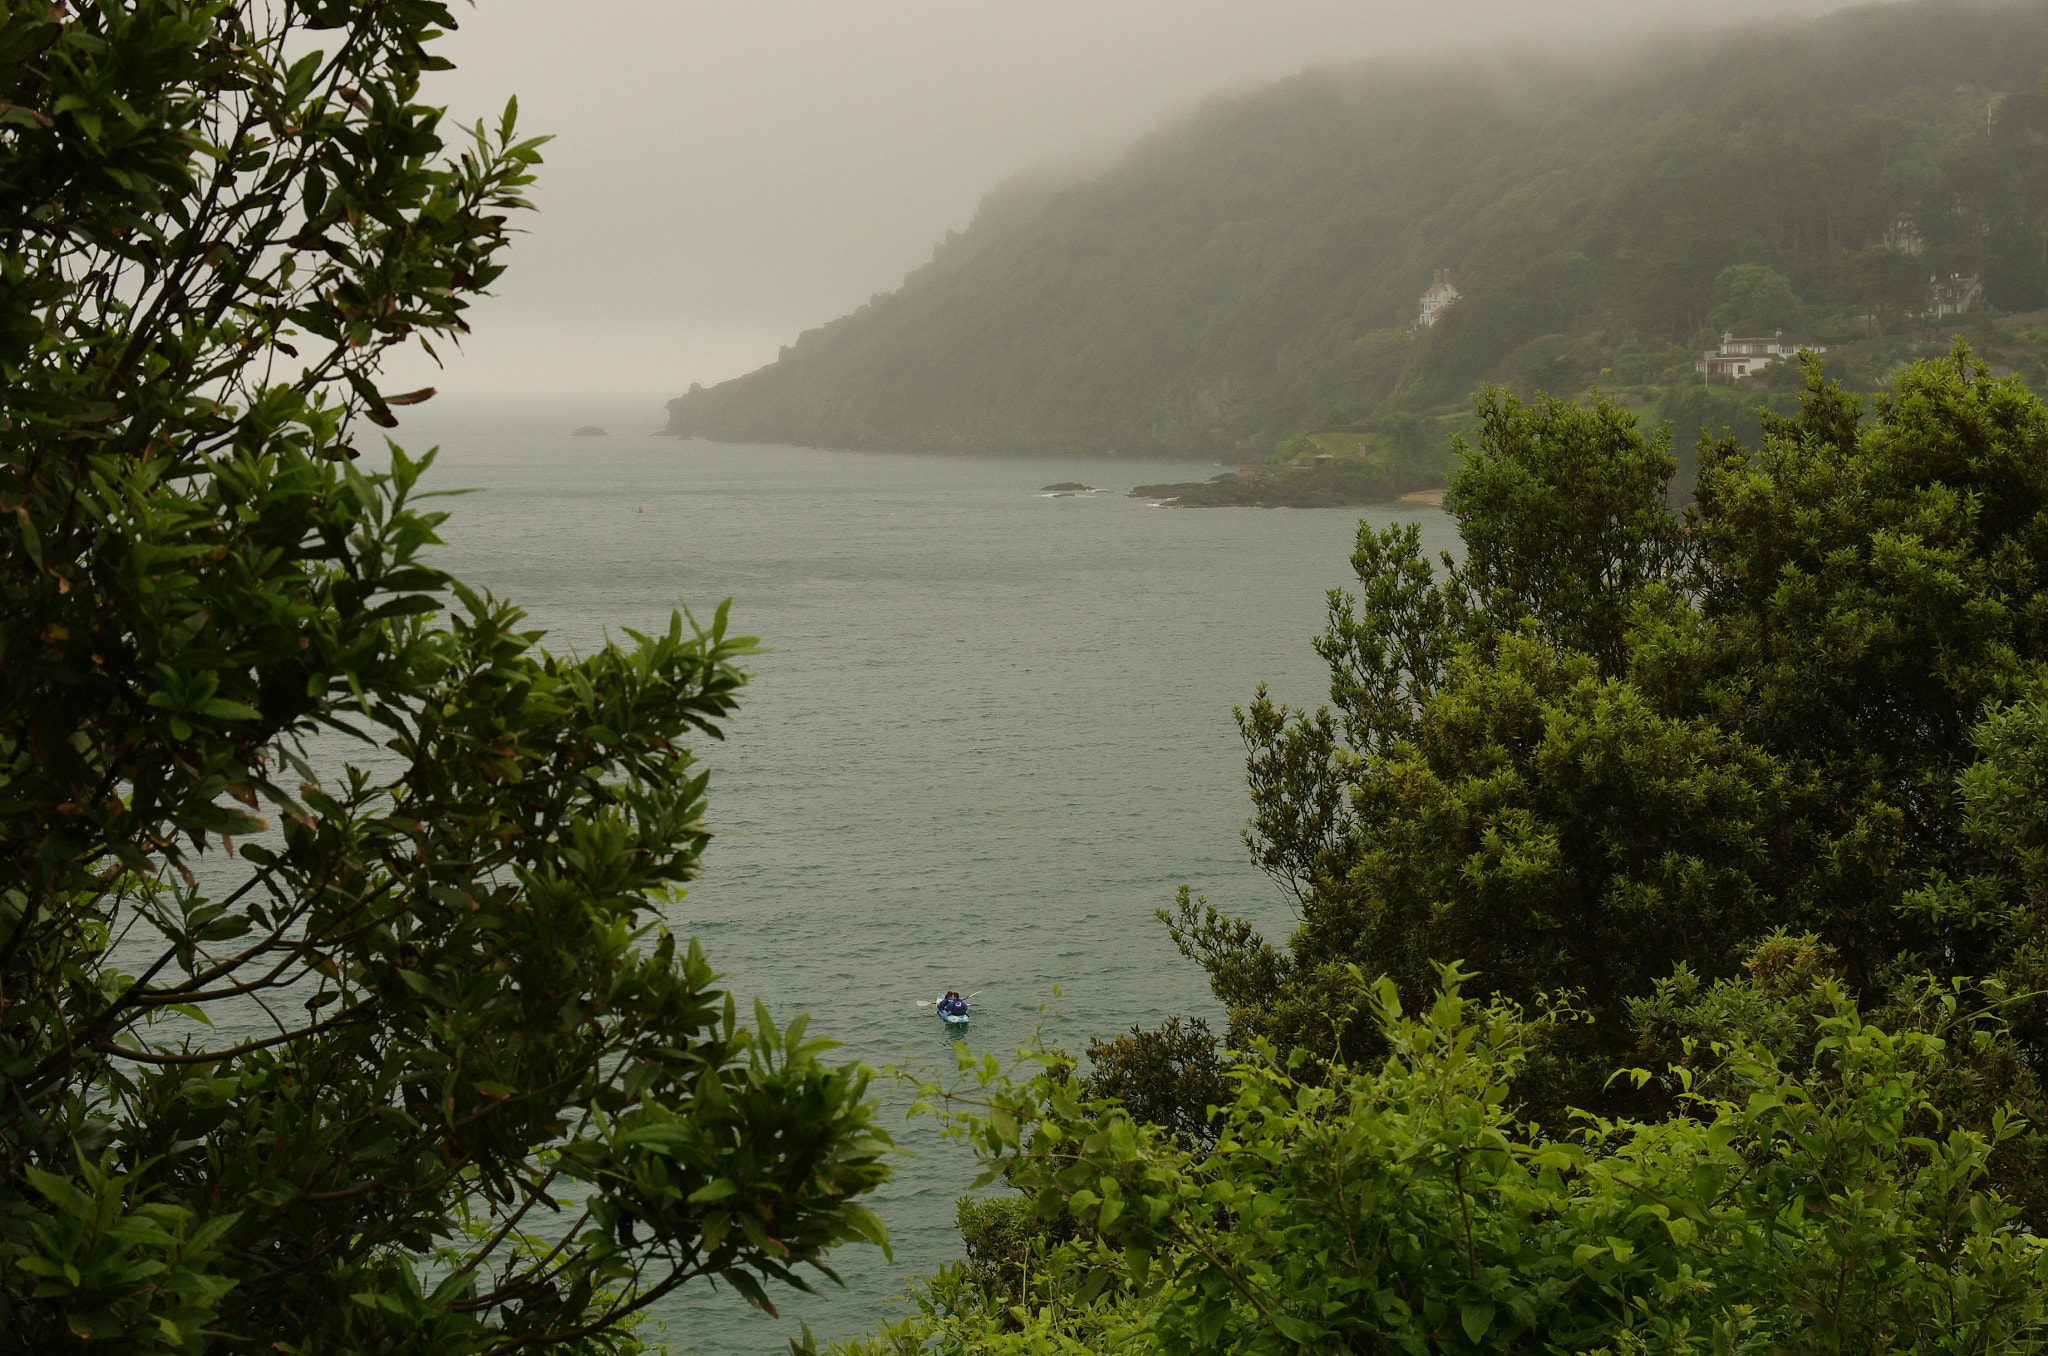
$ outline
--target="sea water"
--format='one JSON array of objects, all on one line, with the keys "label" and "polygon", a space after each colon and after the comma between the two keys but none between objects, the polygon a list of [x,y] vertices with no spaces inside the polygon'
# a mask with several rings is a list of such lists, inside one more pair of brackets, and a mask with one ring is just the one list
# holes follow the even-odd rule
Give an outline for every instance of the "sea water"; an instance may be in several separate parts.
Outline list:
[{"label": "sea water", "polygon": [[[1448,520],[1435,508],[1292,510],[1158,508],[1125,494],[1134,484],[1203,479],[1220,469],[1210,463],[836,451],[656,438],[658,397],[443,399],[411,412],[396,437],[411,450],[442,449],[425,488],[480,488],[451,502],[439,561],[466,581],[524,605],[550,648],[587,652],[621,627],[660,628],[679,603],[706,617],[729,597],[733,631],[763,639],[740,715],[697,751],[712,772],[705,870],[668,921],[700,940],[747,1014],[758,996],[781,1023],[800,1012],[845,1047],[833,1057],[913,1069],[950,1067],[949,1029],[915,1003],[950,988],[977,993],[969,1044],[1008,1055],[1038,1027],[1067,1050],[1177,1013],[1222,1022],[1199,967],[1179,956],[1154,914],[1183,882],[1282,940],[1293,924],[1286,899],[1246,858],[1243,751],[1231,713],[1263,679],[1292,703],[1324,701],[1328,676],[1310,649],[1331,587],[1345,585],[1358,521],[1418,520],[1431,551],[1451,544]],[[897,1313],[905,1281],[961,1256],[953,1214],[977,1167],[928,1120],[903,1120],[904,1095],[880,1088],[902,1156],[873,1204],[890,1231],[894,1262],[872,1247],[844,1247],[830,1258],[849,1288],[774,1293],[779,1320],[702,1281],[661,1303],[645,1336],[680,1353],[780,1352],[803,1321],[824,1337],[852,1336]],[[1040,487],[1070,480],[1107,492],[1054,498]],[[568,436],[587,423],[608,436]]]}]

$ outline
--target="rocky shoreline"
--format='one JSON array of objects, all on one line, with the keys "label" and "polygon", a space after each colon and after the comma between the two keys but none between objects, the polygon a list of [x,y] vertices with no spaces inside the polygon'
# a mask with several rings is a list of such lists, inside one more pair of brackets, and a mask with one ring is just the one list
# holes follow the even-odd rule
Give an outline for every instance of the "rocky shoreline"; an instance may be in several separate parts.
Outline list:
[{"label": "rocky shoreline", "polygon": [[1344,507],[1387,503],[1440,504],[1443,491],[1437,479],[1355,463],[1349,465],[1308,468],[1245,468],[1216,476],[1209,481],[1136,486],[1129,496],[1150,499],[1172,507],[1282,507],[1299,508]]}]

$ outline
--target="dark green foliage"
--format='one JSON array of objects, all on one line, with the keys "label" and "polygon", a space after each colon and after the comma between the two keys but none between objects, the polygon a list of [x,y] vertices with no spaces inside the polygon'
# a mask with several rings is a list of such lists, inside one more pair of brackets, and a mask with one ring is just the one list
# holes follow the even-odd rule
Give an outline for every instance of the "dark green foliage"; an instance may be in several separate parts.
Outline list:
[{"label": "dark green foliage", "polygon": [[[2037,677],[2012,701],[1993,710],[1970,734],[1976,759],[1960,776],[1962,834],[1968,850],[1953,874],[1937,869],[1924,888],[1909,894],[1905,903],[1956,953],[1958,963],[1984,975],[1984,989],[1999,996],[1998,1008],[2029,1071],[2048,1067],[2048,877],[2041,806],[2048,797],[2048,692]],[[2048,1108],[2036,1115],[2048,1122]]]},{"label": "dark green foliage", "polygon": [[[1782,790],[1766,758],[1702,720],[1662,713],[1627,681],[1626,619],[1650,589],[1685,561],[1684,535],[1663,504],[1672,459],[1620,410],[1545,401],[1531,408],[1496,393],[1481,399],[1482,425],[1449,497],[1468,543],[1464,564],[1436,582],[1412,527],[1361,531],[1355,565],[1364,596],[1335,595],[1319,651],[1331,667],[1334,713],[1291,715],[1261,694],[1240,720],[1250,754],[1253,856],[1301,899],[1302,923],[1284,960],[1242,930],[1230,937],[1184,902],[1173,922],[1184,949],[1205,959],[1233,1011],[1235,1043],[1258,1030],[1286,1043],[1324,1047],[1341,1025],[1368,1040],[1373,1030],[1338,1000],[1350,962],[1424,981],[1432,958],[1463,955],[1522,997],[1582,989],[1594,1015],[1618,1022],[1621,1003],[1686,958],[1711,957],[1770,917],[1752,870],[1767,858]],[[1269,984],[1252,1021],[1237,1006]]]},{"label": "dark green foliage", "polygon": [[9,1351],[373,1351],[634,1350],[623,1319],[692,1277],[721,1277],[750,1299],[843,1240],[881,1233],[855,1200],[885,1176],[860,1070],[826,1068],[802,1021],[742,1025],[701,951],[668,935],[655,908],[694,874],[705,843],[705,778],[688,749],[732,714],[750,641],[682,621],[569,660],[541,652],[516,607],[469,591],[428,562],[440,521],[416,491],[432,456],[358,456],[362,421],[395,421],[374,377],[385,348],[458,335],[468,300],[492,283],[539,144],[515,138],[513,110],[444,153],[439,113],[416,99],[449,12],[434,0],[271,6],[155,0],[82,8],[0,2],[0,851],[0,1328]]},{"label": "dark green foliage", "polygon": [[1228,1353],[1429,1352],[1911,1353],[1951,1356],[2038,1352],[2048,1337],[2048,1248],[1997,1195],[1995,1155],[2018,1127],[2000,1114],[1981,1132],[1937,1123],[1926,1111],[1949,1042],[1923,1029],[1885,1030],[1825,977],[1787,998],[1785,1021],[1811,1032],[1811,1056],[1792,1065],[1735,1029],[1715,1052],[1714,1089],[1679,1084],[1682,1115],[1652,1120],[1584,1120],[1564,1133],[1538,1134],[1515,1116],[1509,1096],[1558,1017],[1473,1002],[1459,992],[1466,975],[1449,968],[1421,1007],[1405,1012],[1389,980],[1346,999],[1373,1023],[1385,1059],[1334,1065],[1260,1049],[1240,1066],[1218,1149],[1191,1152],[1109,1104],[1076,1101],[1057,1054],[1033,1050],[1049,1071],[1012,1079],[982,1069],[967,1088],[927,1090],[959,1099],[958,1119],[991,1167],[1028,1192],[1040,1218],[1074,1222],[1064,1275],[1092,1277],[1057,1303],[1000,1309],[940,1277],[925,1290],[913,1318],[841,1353]]},{"label": "dark green foliage", "polygon": [[1670,577],[1685,555],[1685,533],[1669,511],[1669,487],[1676,465],[1669,453],[1668,431],[1645,438],[1630,414],[1599,399],[1586,411],[1547,397],[1527,406],[1513,397],[1486,390],[1474,401],[1480,416],[1477,448],[1453,439],[1462,463],[1445,506],[1459,522],[1465,549],[1449,595],[1456,607],[1476,613],[1465,625],[1476,637],[1505,633],[1526,621],[1550,647],[1582,651],[1597,660],[1604,675],[1626,670],[1625,622],[1650,585]]},{"label": "dark green foliage", "polygon": [[1805,312],[1788,279],[1773,269],[1753,263],[1728,267],[1715,277],[1707,325],[1711,329],[1748,336],[1766,336],[1798,326]]},{"label": "dark green foliage", "polygon": [[[1791,936],[1779,929],[1746,950],[1739,975],[1707,984],[1684,965],[1628,1005],[1641,1062],[1655,1073],[1651,1083],[1679,1106],[1688,1093],[1724,1099],[1740,1092],[1739,1061],[1766,1057],[1787,1074],[1803,1077],[1826,1063],[1830,1018],[1840,990],[1840,957],[1814,935]],[[2010,1133],[1992,1145],[1988,1182],[2030,1222],[2048,1216],[2048,1131],[2039,1122],[2048,1108],[2016,1022],[2027,1002],[1999,977],[1975,984],[1962,980],[1940,981],[1907,972],[1888,976],[1886,1005],[1869,1018],[1889,1031],[1927,1037],[1917,1069],[1928,1100],[1906,1115],[1911,1133],[1934,1136],[1947,1125],[1989,1126],[2011,1117]]]},{"label": "dark green foliage", "polygon": [[1026,1200],[1015,1195],[989,1198],[962,1197],[956,1204],[956,1221],[970,1266],[983,1273],[992,1285],[1003,1288],[1013,1285],[1029,1249],[1029,1242],[1036,1234],[1036,1220]]},{"label": "dark green foliage", "polygon": [[[2047,15],[2036,5],[1913,1],[1641,48],[1594,66],[1521,56],[1486,74],[1471,60],[1316,69],[1256,92],[1212,99],[1189,121],[1148,138],[1094,180],[1007,191],[904,288],[799,338],[773,366],[673,402],[675,432],[829,445],[1226,454],[1255,458],[1336,407],[1357,418],[1456,406],[1481,379],[1562,395],[1631,385],[1648,401],[1685,386],[1710,331],[1779,328],[1840,347],[1897,330],[1928,303],[1928,275],[1982,274],[1992,307],[2022,313],[2048,305],[2048,162]],[[1463,295],[1432,329],[1415,329],[1419,296],[1444,267]]]},{"label": "dark green foliage", "polygon": [[1175,1017],[1150,1030],[1134,1025],[1129,1032],[1108,1041],[1092,1040],[1085,1051],[1091,1068],[1079,1087],[1084,1098],[1116,1098],[1134,1118],[1158,1127],[1185,1146],[1214,1145],[1217,1129],[1216,1110],[1230,1101],[1231,1089],[1218,1043],[1203,1019],[1185,1020]]},{"label": "dark green foliage", "polygon": [[[1840,977],[1886,1013],[1929,971],[1971,1010],[1997,1008],[2005,1025],[1979,1073],[2031,1106],[2042,1053],[2036,989],[2043,970],[2019,818],[1991,807],[2018,804],[2036,779],[2024,711],[1996,704],[2035,693],[2048,615],[2048,412],[2016,382],[1994,380],[1960,348],[1948,359],[1911,368],[1866,423],[1856,401],[1811,372],[1798,417],[1766,419],[1759,452],[1723,440],[1703,448],[1699,500],[1682,524],[1664,506],[1672,460],[1611,407],[1482,399],[1482,430],[1448,496],[1468,549],[1458,567],[1434,577],[1411,531],[1361,529],[1355,564],[1362,595],[1334,595],[1320,652],[1330,665],[1332,710],[1292,713],[1261,695],[1241,718],[1250,756],[1253,855],[1300,900],[1301,923],[1284,950],[1185,898],[1169,922],[1232,1012],[1231,1039],[1366,1054],[1375,1032],[1343,998],[1351,965],[1425,993],[1433,962],[1456,957],[1477,967],[1487,988],[1530,1004],[1565,995],[1592,1021],[1558,1026],[1519,1096],[1547,1120],[1614,1095],[1604,1073],[1632,1050],[1629,1007],[1674,972],[1731,980],[1744,945],[1783,925],[1819,935]],[[1981,1125],[1989,1098],[1962,1097]]]},{"label": "dark green foliage", "polygon": [[1034,1271],[1042,1284],[1052,1251],[1075,1237],[1076,1231],[1071,1219],[1042,1220],[1027,1197],[1012,1194],[988,1198],[962,1197],[956,1205],[956,1222],[967,1258],[966,1276],[994,1304],[1025,1304],[1034,1294]]},{"label": "dark green foliage", "polygon": [[1666,708],[1701,714],[1775,754],[1796,790],[1799,817],[1811,830],[1811,865],[1782,877],[1776,892],[1786,905],[1858,924],[1821,928],[1822,939],[1841,950],[1851,981],[1865,985],[1901,945],[1938,945],[1960,974],[1981,974],[1970,937],[1921,931],[1895,909],[1928,871],[1952,871],[1973,855],[1962,830],[1955,782],[1973,760],[1970,732],[1992,704],[2019,696],[2048,642],[2048,411],[2017,382],[1995,382],[1960,349],[1950,360],[1917,367],[1878,403],[1875,423],[1860,424],[1857,401],[1817,384],[1796,421],[1766,420],[1766,447],[1754,453],[1723,442],[1704,452],[1695,531],[1702,557],[1690,580],[1698,612],[1674,611],[1645,624],[1634,665],[1638,680]]},{"label": "dark green foliage", "polygon": [[1441,478],[1433,472],[1418,472],[1408,467],[1387,467],[1364,460],[1339,460],[1307,468],[1255,469],[1220,475],[1209,481],[1142,485],[1134,487],[1129,496],[1167,501],[1175,507],[1335,507],[1394,500],[1404,494],[1435,486]]}]

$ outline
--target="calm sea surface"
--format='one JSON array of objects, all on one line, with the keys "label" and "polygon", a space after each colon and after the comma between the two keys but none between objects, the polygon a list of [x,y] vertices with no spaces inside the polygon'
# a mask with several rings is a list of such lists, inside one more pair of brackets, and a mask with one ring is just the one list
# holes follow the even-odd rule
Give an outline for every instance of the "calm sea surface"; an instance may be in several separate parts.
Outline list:
[{"label": "calm sea surface", "polygon": [[[408,449],[443,448],[428,487],[484,490],[452,502],[442,561],[464,579],[522,603],[554,649],[590,649],[609,627],[657,628],[680,602],[704,615],[731,597],[734,629],[769,645],[726,742],[700,749],[712,772],[712,843],[704,874],[670,920],[701,941],[747,1012],[757,994],[781,1021],[804,1011],[854,1059],[916,1067],[950,1062],[939,1024],[914,1005],[947,986],[980,993],[970,1043],[1006,1054],[1024,1040],[1059,986],[1053,1039],[1069,1048],[1177,1013],[1218,1016],[1199,968],[1179,957],[1153,914],[1183,882],[1284,937],[1291,917],[1276,889],[1245,861],[1242,754],[1230,713],[1262,678],[1288,701],[1321,701],[1325,682],[1307,642],[1320,629],[1324,590],[1345,584],[1359,510],[1157,509],[1123,495],[1133,484],[1207,478],[1209,463],[855,453],[658,439],[660,397],[434,400],[395,435]],[[658,1315],[676,1352],[781,1352],[801,1319],[823,1336],[853,1336],[893,1313],[905,1279],[959,1256],[953,1208],[975,1170],[927,1121],[904,1122],[894,1093],[889,1127],[907,1152],[876,1203],[896,1252],[844,1248],[833,1260],[850,1289],[777,1296],[781,1322],[707,1288],[669,1300]],[[1366,509],[1374,522],[1417,517],[1433,550],[1451,544],[1448,520],[1436,509]],[[1039,486],[1077,480],[1112,493],[1052,499]],[[565,436],[582,423],[606,427],[606,438]]]}]

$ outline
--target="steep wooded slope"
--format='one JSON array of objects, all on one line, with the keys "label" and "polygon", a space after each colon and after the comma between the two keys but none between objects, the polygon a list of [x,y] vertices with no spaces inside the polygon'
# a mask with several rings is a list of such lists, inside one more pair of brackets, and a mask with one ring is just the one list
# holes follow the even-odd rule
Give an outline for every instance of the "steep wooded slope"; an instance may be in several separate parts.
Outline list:
[{"label": "steep wooded slope", "polygon": [[[1063,188],[1025,181],[994,193],[975,222],[894,292],[799,338],[772,366],[671,402],[671,432],[840,446],[1208,453],[1262,449],[1338,404],[1356,415],[1445,407],[1481,379],[1511,371],[1533,341],[1598,332],[1608,363],[1654,375],[1704,332],[1717,274],[1733,264],[1764,264],[1792,280],[1807,328],[1842,334],[1920,305],[1930,273],[1979,272],[1995,307],[2030,311],[2048,301],[2048,4],[1965,5],[1919,0],[1637,49],[1596,63],[1501,58],[1319,70],[1205,105],[1191,120],[1145,139],[1101,175]],[[1465,296],[1433,330],[1412,332],[1417,300],[1436,268],[1449,268]],[[1916,253],[1898,249],[1900,218],[1910,219]]]}]

